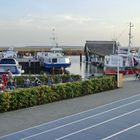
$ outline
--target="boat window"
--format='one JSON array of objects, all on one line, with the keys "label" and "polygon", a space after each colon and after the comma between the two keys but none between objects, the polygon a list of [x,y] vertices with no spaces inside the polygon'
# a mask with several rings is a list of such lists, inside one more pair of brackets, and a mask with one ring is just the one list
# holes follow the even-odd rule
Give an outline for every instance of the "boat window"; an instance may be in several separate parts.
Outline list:
[{"label": "boat window", "polygon": [[57,58],[53,58],[52,61],[52,63],[57,63]]},{"label": "boat window", "polygon": [[0,62],[0,64],[16,64],[15,60],[13,59],[1,59]]},{"label": "boat window", "polygon": [[49,57],[48,62],[51,63],[51,59]]}]

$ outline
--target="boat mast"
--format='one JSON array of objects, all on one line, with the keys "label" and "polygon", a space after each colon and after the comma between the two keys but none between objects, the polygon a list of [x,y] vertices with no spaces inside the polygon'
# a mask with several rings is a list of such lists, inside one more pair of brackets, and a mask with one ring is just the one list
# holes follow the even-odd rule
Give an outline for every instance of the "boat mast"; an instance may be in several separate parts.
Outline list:
[{"label": "boat mast", "polygon": [[52,32],[52,38],[51,38],[53,42],[53,45],[56,47],[58,47],[58,43],[56,42],[55,29],[53,27]]},{"label": "boat mast", "polygon": [[129,35],[128,33],[129,37],[129,41],[128,48],[129,46],[128,50],[129,48],[129,52],[130,54],[130,50],[132,45],[132,41],[131,41],[133,37],[131,33],[131,28],[135,26],[130,22],[129,27]]}]

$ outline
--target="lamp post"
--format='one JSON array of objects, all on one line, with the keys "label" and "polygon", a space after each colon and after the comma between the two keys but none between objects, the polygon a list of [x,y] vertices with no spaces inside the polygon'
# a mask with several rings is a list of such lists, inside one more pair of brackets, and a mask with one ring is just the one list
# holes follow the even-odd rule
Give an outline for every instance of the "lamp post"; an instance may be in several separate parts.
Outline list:
[{"label": "lamp post", "polygon": [[117,55],[117,87],[121,86],[119,84],[119,73],[120,67],[119,69],[120,63],[120,58],[119,53],[120,49],[119,51],[119,45],[117,45],[117,50],[118,48]]},{"label": "lamp post", "polygon": [[[120,61],[119,57],[120,59],[119,52],[119,43],[116,43],[114,39],[113,42],[113,54],[116,54],[118,55],[115,55],[115,69],[117,69],[116,72],[117,80],[116,78],[117,82],[117,87],[119,87],[119,70],[120,62],[118,61]],[[116,50],[114,50],[114,49],[116,45]],[[117,50],[117,53],[116,52]]]},{"label": "lamp post", "polygon": [[118,56],[117,59],[118,57],[117,62],[117,85],[119,88],[119,54]]}]

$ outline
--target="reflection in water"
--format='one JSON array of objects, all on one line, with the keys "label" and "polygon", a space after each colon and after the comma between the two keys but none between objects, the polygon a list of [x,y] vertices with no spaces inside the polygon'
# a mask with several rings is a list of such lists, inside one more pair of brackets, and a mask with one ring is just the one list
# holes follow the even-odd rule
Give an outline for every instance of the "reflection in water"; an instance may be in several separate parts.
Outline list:
[{"label": "reflection in water", "polygon": [[[71,58],[72,64],[70,68],[67,68],[68,71],[72,74],[78,74],[82,76],[82,78],[88,77],[89,76],[94,73],[95,74],[102,74],[103,73],[103,69],[101,68],[99,68],[91,64],[82,62],[80,64],[80,56],[71,56]],[[84,60],[85,58],[83,55],[82,59]]]}]

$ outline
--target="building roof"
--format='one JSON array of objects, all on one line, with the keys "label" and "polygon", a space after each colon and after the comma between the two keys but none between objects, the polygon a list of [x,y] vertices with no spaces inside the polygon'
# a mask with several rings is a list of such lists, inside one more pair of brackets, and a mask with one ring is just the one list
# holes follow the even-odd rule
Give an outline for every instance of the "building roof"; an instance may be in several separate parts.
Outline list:
[{"label": "building roof", "polygon": [[116,47],[116,41],[86,41],[85,48],[85,50],[83,51],[87,52],[88,51],[90,53],[96,54],[101,56],[110,55],[108,54],[113,54],[113,51]]}]

